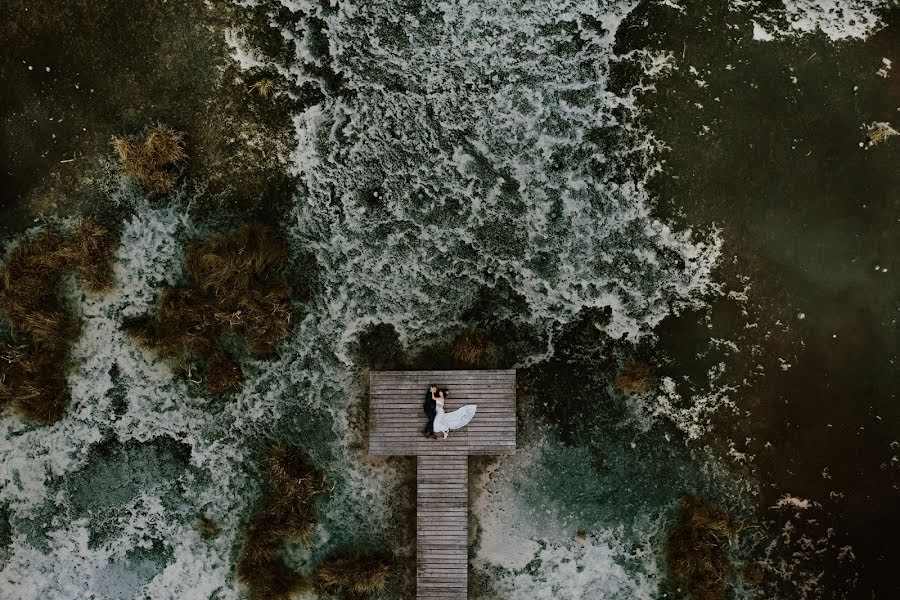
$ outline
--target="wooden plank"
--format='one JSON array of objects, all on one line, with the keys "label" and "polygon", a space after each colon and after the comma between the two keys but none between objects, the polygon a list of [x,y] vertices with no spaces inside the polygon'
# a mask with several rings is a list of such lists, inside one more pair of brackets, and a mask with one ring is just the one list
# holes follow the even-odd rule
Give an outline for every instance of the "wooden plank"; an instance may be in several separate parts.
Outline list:
[{"label": "wooden plank", "polygon": [[419,455],[417,463],[417,590],[416,597],[421,600],[438,598],[456,600],[465,599],[467,593],[468,561],[468,464],[466,453],[446,456]]}]

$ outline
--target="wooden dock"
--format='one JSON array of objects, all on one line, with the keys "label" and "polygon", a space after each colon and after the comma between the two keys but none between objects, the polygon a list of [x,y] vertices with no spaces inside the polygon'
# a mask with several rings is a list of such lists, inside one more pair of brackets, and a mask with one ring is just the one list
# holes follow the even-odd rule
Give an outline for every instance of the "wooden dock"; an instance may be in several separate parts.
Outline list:
[{"label": "wooden dock", "polygon": [[468,459],[466,455],[450,456],[434,456],[422,455],[417,460],[417,599],[460,599],[467,597],[468,543]]},{"label": "wooden dock", "polygon": [[[433,600],[459,600],[467,598],[468,572],[468,454],[512,454],[516,447],[515,370],[486,370],[482,371],[374,371],[370,374],[369,452],[375,455],[398,455],[417,456],[417,598]],[[476,404],[478,408],[472,422],[463,429],[451,432],[448,440],[422,438],[421,432],[427,421],[422,405],[430,384],[449,389],[449,398],[444,408],[449,412],[466,404]]]}]

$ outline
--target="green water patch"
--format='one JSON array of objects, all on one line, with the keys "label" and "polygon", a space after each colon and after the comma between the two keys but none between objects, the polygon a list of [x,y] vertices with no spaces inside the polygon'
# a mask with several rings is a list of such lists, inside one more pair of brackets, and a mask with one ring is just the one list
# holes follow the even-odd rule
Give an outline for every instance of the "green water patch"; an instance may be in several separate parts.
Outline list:
[{"label": "green water patch", "polygon": [[12,530],[10,522],[10,517],[8,509],[4,506],[0,506],[0,568],[7,561],[10,555],[10,546],[12,542]]},{"label": "green water patch", "polygon": [[187,472],[191,449],[168,438],[158,438],[146,443],[109,441],[94,448],[85,468],[75,473],[68,474],[63,485],[68,495],[68,510],[72,519],[88,518],[92,544],[97,545],[120,534],[117,523],[129,504],[145,492],[159,496],[164,503],[173,503],[172,508],[177,510],[182,501],[180,478]]}]

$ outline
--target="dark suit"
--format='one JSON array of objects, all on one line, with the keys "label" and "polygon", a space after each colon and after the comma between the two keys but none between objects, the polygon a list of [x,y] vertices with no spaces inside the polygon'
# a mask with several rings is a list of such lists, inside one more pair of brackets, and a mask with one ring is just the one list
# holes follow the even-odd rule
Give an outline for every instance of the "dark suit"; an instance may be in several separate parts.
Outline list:
[{"label": "dark suit", "polygon": [[433,398],[430,389],[426,393],[426,398],[423,404],[423,408],[428,420],[423,432],[430,435],[434,433],[434,421],[436,414],[436,402]]}]

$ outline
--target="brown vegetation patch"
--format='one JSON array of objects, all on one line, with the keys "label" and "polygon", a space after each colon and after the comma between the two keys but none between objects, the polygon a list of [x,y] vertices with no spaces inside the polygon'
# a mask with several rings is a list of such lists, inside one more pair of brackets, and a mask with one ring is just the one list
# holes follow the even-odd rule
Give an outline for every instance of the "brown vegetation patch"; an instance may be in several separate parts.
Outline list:
[{"label": "brown vegetation patch", "polygon": [[652,369],[647,363],[635,360],[633,361],[621,371],[617,377],[615,385],[618,390],[623,394],[628,395],[647,392],[653,385],[655,378]]},{"label": "brown vegetation patch", "polygon": [[86,290],[94,293],[108,290],[113,284],[111,260],[118,239],[112,232],[92,222],[83,222],[69,236],[53,231],[44,231],[35,237],[21,242],[10,251],[0,271],[0,310],[12,331],[16,344],[4,344],[0,354],[0,403],[11,403],[13,410],[28,419],[48,423],[56,421],[63,413],[68,402],[65,368],[70,348],[78,334],[77,321],[63,306],[59,297],[59,285],[65,272],[73,271],[79,275]]},{"label": "brown vegetation patch", "polygon": [[749,562],[743,568],[741,573],[745,582],[750,585],[758,586],[762,584],[765,578],[765,571],[763,566],[758,562]]},{"label": "brown vegetation patch", "polygon": [[303,579],[284,565],[279,555],[282,545],[288,541],[308,541],[315,524],[315,508],[314,503],[316,496],[325,491],[325,476],[317,470],[303,451],[293,445],[277,444],[271,451],[267,462],[270,487],[270,491],[260,512],[247,528],[235,571],[237,579],[249,587],[251,598],[262,600],[280,600],[288,597],[303,587]]},{"label": "brown vegetation patch", "polygon": [[205,373],[203,381],[206,388],[213,393],[219,394],[239,389],[244,379],[240,364],[232,354],[225,352],[221,352],[216,354],[206,367]]},{"label": "brown vegetation patch", "polygon": [[225,333],[244,340],[251,352],[259,356],[274,354],[278,342],[289,332],[292,318],[290,285],[278,272],[287,255],[287,250],[267,226],[247,223],[231,234],[211,236],[190,244],[186,251],[185,265],[190,284],[166,289],[158,298],[156,321],[146,319],[130,324],[126,329],[135,339],[157,350],[162,357],[173,362],[176,367],[189,373],[199,364],[206,364],[207,388],[217,393],[235,388],[243,377],[233,357],[216,352],[218,341]]},{"label": "brown vegetation patch", "polygon": [[145,129],[141,136],[131,137],[112,137],[112,143],[120,158],[122,171],[131,175],[150,193],[165,193],[173,190],[177,179],[176,167],[187,158],[184,146],[184,134],[162,123],[158,123]]},{"label": "brown vegetation patch", "polygon": [[466,328],[456,339],[452,353],[455,359],[465,364],[473,366],[477,366],[483,363],[488,357],[492,348],[492,344],[484,333],[479,330],[472,328]]},{"label": "brown vegetation patch", "polygon": [[220,529],[219,525],[213,520],[202,515],[198,520],[197,525],[197,529],[202,538],[208,538],[213,537],[219,533]]},{"label": "brown vegetation patch", "polygon": [[392,569],[390,563],[382,557],[365,555],[360,552],[354,552],[347,555],[329,558],[322,563],[315,572],[315,582],[317,591],[322,595],[328,596],[335,595],[348,600],[354,600],[363,598],[372,593],[384,590],[392,575]]},{"label": "brown vegetation patch", "polygon": [[727,552],[732,540],[742,529],[742,524],[720,506],[689,493],[680,499],[680,520],[669,536],[665,548],[667,566],[674,580],[689,591],[693,600],[724,600],[728,581],[733,572],[733,566]]}]

